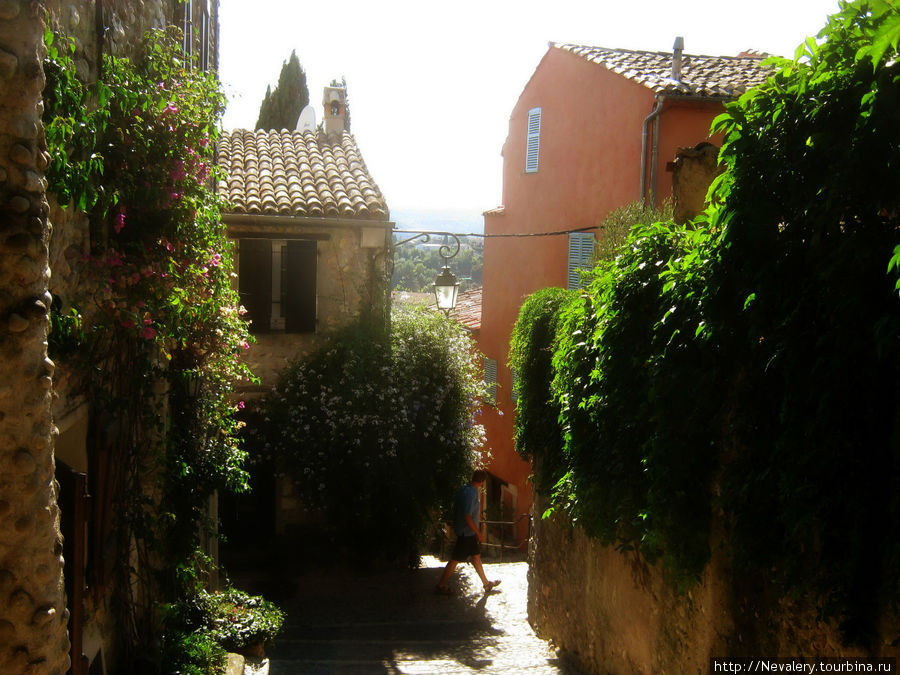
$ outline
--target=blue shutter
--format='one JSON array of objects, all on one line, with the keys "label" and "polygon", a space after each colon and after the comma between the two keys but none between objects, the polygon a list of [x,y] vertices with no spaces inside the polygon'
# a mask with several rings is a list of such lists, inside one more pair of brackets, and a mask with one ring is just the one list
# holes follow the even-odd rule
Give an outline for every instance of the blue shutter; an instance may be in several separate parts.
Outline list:
[{"label": "blue shutter", "polygon": [[528,118],[525,173],[534,173],[538,171],[538,166],[540,139],[541,115],[541,108],[537,107],[529,111]]},{"label": "blue shutter", "polygon": [[497,360],[484,357],[483,363],[484,375],[484,382],[486,387],[485,402],[491,405],[496,405],[497,399]]},{"label": "blue shutter", "polygon": [[593,266],[594,243],[594,234],[590,232],[574,232],[569,234],[568,275],[568,289],[579,289],[583,287],[579,270],[589,269]]}]

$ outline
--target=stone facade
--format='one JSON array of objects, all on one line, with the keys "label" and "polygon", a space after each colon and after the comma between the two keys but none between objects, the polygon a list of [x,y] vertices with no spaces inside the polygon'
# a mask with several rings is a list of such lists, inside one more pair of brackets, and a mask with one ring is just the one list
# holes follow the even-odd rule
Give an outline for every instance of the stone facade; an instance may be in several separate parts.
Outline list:
[{"label": "stone facade", "polygon": [[[386,248],[392,223],[384,223],[377,227],[367,229],[378,231],[381,247],[363,247],[362,228],[353,226],[325,225],[318,227],[253,229],[250,234],[289,239],[294,238],[314,237],[317,242],[318,264],[316,278],[317,302],[316,332],[290,333],[279,331],[255,333],[256,342],[247,352],[246,359],[254,374],[260,378],[260,386],[244,387],[243,392],[253,398],[255,393],[269,391],[287,365],[314,351],[321,343],[321,336],[349,323],[358,317],[364,308],[381,307],[382,317],[386,307],[387,267]],[[248,230],[231,226],[229,230],[230,237],[239,238]]]},{"label": "stone facade", "polygon": [[[85,475],[90,467],[88,430],[92,416],[82,389],[64,363],[54,364],[46,357],[50,305],[55,301],[64,309],[87,290],[78,265],[91,248],[87,218],[71,209],[62,209],[47,191],[43,172],[49,162],[41,123],[44,78],[41,65],[45,16],[53,32],[74,38],[76,73],[83,82],[96,82],[103,53],[132,55],[147,29],[191,24],[194,39],[188,46],[213,69],[217,64],[218,0],[194,0],[180,4],[171,0],[0,0],[0,84],[4,104],[0,113],[0,331],[0,515],[0,673],[64,673],[68,670],[70,643],[66,628],[70,615],[64,590],[63,573],[83,564],[84,553],[64,559],[60,522],[74,518],[67,510],[74,500],[60,501],[59,470]],[[109,589],[94,589],[79,601],[82,588],[67,598],[72,615],[80,618],[72,643],[77,656],[72,673],[83,673],[101,653],[108,668],[117,630],[109,611]],[[97,513],[85,515],[74,528],[90,532]],[[199,42],[202,34],[208,41],[205,47]]]},{"label": "stone facade", "polygon": [[733,656],[756,657],[811,657],[864,656],[897,657],[900,649],[891,643],[900,628],[897,615],[883,617],[881,634],[885,640],[870,653],[843,644],[836,626],[819,619],[814,602],[746,593],[737,587],[723,554],[716,548],[699,585],[681,595],[667,582],[659,565],[651,566],[635,553],[625,555],[590,538],[558,514],[548,519],[536,519],[530,553],[528,615],[537,633],[571,655],[587,673],[644,673],[658,675],[709,672],[710,658]]},{"label": "stone facade", "polygon": [[676,223],[683,224],[695,217],[705,209],[707,192],[712,182],[721,171],[718,161],[719,148],[709,142],[703,142],[694,147],[678,149],[674,163],[672,181],[672,190],[674,201],[674,209],[673,218]]},{"label": "stone facade", "polygon": [[0,507],[0,671],[11,674],[33,672],[64,674],[69,666],[66,606],[62,575],[63,561],[54,475],[53,445],[54,429],[51,414],[53,364],[46,355],[51,298],[48,289],[50,224],[44,172],[48,162],[41,121],[44,78],[42,69],[44,8],[41,2],[6,0],[0,3],[0,77],[3,105],[0,115],[0,317]]}]

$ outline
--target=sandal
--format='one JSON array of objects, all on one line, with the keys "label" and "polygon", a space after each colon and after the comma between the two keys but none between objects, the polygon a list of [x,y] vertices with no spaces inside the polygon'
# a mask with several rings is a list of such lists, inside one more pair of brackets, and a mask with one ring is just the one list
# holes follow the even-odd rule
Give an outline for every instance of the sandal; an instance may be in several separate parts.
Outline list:
[{"label": "sandal", "polygon": [[446,586],[441,586],[439,585],[435,587],[435,594],[447,596],[451,596],[455,594],[453,590]]},{"label": "sandal", "polygon": [[486,593],[490,592],[495,588],[501,584],[501,580],[494,580],[496,581],[491,581],[484,585],[484,592]]}]

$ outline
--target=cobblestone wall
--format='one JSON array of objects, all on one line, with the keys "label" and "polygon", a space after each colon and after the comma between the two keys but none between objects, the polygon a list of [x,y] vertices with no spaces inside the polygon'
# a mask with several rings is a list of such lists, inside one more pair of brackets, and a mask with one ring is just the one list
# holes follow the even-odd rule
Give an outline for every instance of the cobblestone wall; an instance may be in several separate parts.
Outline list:
[{"label": "cobblestone wall", "polygon": [[52,449],[54,430],[51,415],[53,363],[47,358],[46,341],[49,328],[49,210],[43,173],[48,161],[41,123],[43,78],[42,64],[44,3],[26,0],[0,0],[0,82],[3,104],[0,110],[0,355],[0,672],[12,674],[30,672],[64,674],[68,667],[67,613],[63,588],[61,546]]}]

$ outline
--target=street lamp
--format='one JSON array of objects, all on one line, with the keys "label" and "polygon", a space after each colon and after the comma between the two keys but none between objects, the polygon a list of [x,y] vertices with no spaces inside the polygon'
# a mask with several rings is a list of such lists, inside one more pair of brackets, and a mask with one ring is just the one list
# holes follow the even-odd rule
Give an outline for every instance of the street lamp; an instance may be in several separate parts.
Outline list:
[{"label": "street lamp", "polygon": [[459,282],[456,276],[451,272],[449,267],[445,264],[442,269],[441,273],[436,277],[433,287],[438,309],[442,310],[448,317],[451,310],[456,307],[459,288]]},{"label": "street lamp", "polygon": [[417,239],[423,239],[425,243],[429,242],[432,235],[443,236],[445,243],[450,236],[454,239],[455,250],[451,249],[451,244],[447,243],[441,244],[438,251],[444,262],[442,270],[435,280],[433,286],[437,307],[449,317],[449,312],[456,307],[459,288],[459,282],[457,278],[451,271],[448,264],[450,260],[458,254],[462,245],[457,234],[451,232],[427,230],[394,230],[394,234],[413,234],[413,236],[395,243],[395,247]]}]

